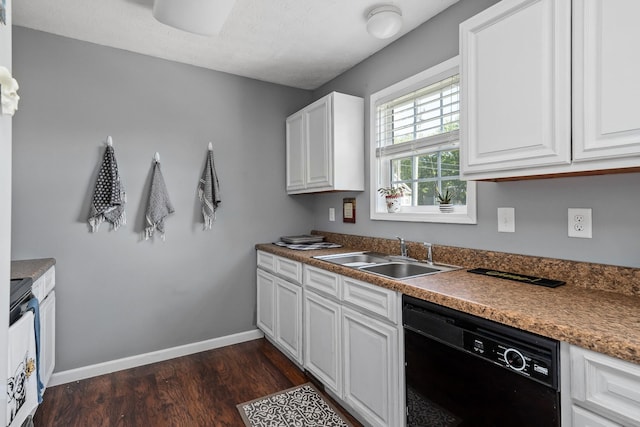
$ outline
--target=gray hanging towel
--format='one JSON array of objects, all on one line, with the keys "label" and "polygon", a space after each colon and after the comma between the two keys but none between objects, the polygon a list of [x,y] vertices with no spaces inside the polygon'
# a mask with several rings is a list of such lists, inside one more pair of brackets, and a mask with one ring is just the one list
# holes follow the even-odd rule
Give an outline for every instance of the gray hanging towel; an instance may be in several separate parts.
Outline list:
[{"label": "gray hanging towel", "polygon": [[216,211],[221,202],[219,183],[216,172],[214,162],[212,146],[210,144],[208,152],[206,164],[199,182],[198,191],[199,197],[202,207],[202,212],[204,220],[204,229],[211,229],[216,216]]},{"label": "gray hanging towel", "polygon": [[160,169],[160,163],[155,160],[150,190],[146,215],[147,226],[145,229],[145,241],[153,236],[155,230],[159,231],[163,240],[165,239],[164,219],[170,214],[174,213],[174,209],[169,198],[165,182]]},{"label": "gray hanging towel", "polygon": [[113,229],[117,230],[121,225],[126,224],[125,206],[126,198],[124,187],[121,181],[118,169],[113,146],[107,145],[96,183],[89,216],[88,221],[91,227],[91,232],[96,232],[102,222],[106,221],[112,224]]}]

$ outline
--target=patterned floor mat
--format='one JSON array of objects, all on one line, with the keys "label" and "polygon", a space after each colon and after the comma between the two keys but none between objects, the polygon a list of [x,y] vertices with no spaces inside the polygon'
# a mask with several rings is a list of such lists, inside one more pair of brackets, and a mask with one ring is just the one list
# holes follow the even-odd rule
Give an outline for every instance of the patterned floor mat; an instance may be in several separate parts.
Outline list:
[{"label": "patterned floor mat", "polygon": [[236,405],[247,427],[303,426],[308,427],[352,427],[352,424],[345,420],[330,403],[325,400],[309,382],[302,385],[251,401]]}]

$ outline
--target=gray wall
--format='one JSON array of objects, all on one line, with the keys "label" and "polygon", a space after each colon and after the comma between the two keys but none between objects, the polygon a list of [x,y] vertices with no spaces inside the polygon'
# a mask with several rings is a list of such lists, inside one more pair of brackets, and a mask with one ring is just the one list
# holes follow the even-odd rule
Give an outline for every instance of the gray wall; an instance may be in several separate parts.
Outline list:
[{"label": "gray wall", "polygon": [[[310,102],[311,93],[86,43],[18,27],[14,32],[14,75],[19,76],[21,103],[14,120],[12,259],[51,257],[57,258],[57,372],[64,370],[255,329],[255,243],[272,241],[282,234],[309,232],[313,224],[309,197],[287,197],[285,190],[285,117]],[[91,195],[106,136],[112,134],[118,162],[128,195],[128,224],[114,233],[104,223],[98,233],[89,234],[86,222]],[[140,241],[152,155],[158,150],[161,156],[162,169],[176,213],[166,221],[166,241]],[[203,231],[196,188],[204,163],[208,140],[213,142],[223,201],[212,231]]]},{"label": "gray wall", "polygon": [[[638,221],[640,209],[640,174],[629,174],[496,183],[484,182],[478,183],[478,225],[456,225],[375,221],[369,220],[369,192],[317,195],[315,201],[315,225],[317,229],[344,233],[392,238],[399,235],[414,241],[428,241],[442,244],[625,266],[640,267],[640,225]],[[458,54],[458,24],[492,4],[494,0],[463,0],[396,42],[314,92],[314,99],[334,90],[365,97],[365,139],[369,141],[369,95]],[[593,239],[567,238],[567,211],[569,207],[593,208]],[[340,213],[343,197],[357,197],[357,224],[343,224],[339,214],[336,222],[328,222],[328,207],[334,207]],[[514,207],[516,214],[516,233],[497,233],[497,207]],[[369,169],[366,165],[366,182],[369,182]],[[365,154],[368,160],[368,147]]]},{"label": "gray wall", "polygon": [[[640,174],[478,184],[478,225],[455,225],[369,221],[369,192],[288,196],[284,192],[284,117],[332,90],[366,97],[366,137],[368,141],[368,95],[457,54],[457,24],[492,4],[495,0],[464,0],[313,93],[255,81],[20,28],[14,30],[14,75],[19,76],[21,103],[14,120],[12,259],[51,257],[57,258],[57,372],[69,369],[249,330],[255,327],[255,243],[270,241],[284,234],[307,232],[311,228],[354,234],[387,237],[401,235],[410,240],[640,267],[638,222]],[[105,224],[97,234],[89,234],[85,221],[105,136],[112,135],[120,168],[128,194],[128,225],[116,232],[109,232]],[[163,171],[176,213],[167,220],[167,242],[140,240],[151,159],[155,150],[161,153]],[[213,230],[203,233],[196,197],[196,187],[209,140],[213,141],[224,201]],[[567,207],[593,207],[594,238],[590,240],[566,238]],[[328,221],[328,207],[341,211],[342,197],[357,197],[357,225]],[[516,233],[497,233],[496,207],[516,207]]]}]

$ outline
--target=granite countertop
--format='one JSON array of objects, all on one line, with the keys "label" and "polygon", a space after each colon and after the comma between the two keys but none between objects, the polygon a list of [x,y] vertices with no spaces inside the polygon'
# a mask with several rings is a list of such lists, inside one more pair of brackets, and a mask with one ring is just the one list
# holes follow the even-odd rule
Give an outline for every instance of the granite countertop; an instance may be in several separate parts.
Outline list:
[{"label": "granite countertop", "polygon": [[44,258],[42,259],[20,260],[11,262],[11,279],[31,278],[34,282],[46,272],[50,268],[55,265],[56,261],[54,258]]},{"label": "granite countertop", "polygon": [[311,258],[318,255],[352,252],[362,250],[347,247],[326,250],[296,251],[270,244],[258,244],[255,248],[406,294],[478,316],[625,360],[640,364],[640,296],[583,287],[570,283],[553,289],[469,273],[465,269],[402,280],[389,279],[359,270]]}]

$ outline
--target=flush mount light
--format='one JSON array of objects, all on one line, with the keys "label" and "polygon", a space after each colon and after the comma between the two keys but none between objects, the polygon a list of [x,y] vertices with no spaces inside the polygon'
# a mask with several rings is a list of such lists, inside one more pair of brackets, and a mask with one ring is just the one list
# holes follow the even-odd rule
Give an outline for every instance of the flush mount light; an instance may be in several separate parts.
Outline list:
[{"label": "flush mount light", "polygon": [[159,21],[170,26],[189,32],[206,36],[210,36],[219,34],[234,5],[235,0],[155,0],[153,8],[153,16]]},{"label": "flush mount light", "polygon": [[402,17],[401,10],[397,7],[390,5],[384,5],[386,6],[377,7],[370,11],[367,18],[367,32],[378,39],[386,39],[392,37],[398,33],[402,25]]}]

